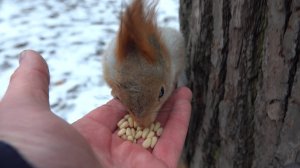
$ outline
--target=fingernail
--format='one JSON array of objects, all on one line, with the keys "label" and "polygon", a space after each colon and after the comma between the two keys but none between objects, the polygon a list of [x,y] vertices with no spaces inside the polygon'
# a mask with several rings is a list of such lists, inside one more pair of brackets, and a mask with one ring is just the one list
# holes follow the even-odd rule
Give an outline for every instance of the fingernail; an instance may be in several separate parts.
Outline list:
[{"label": "fingernail", "polygon": [[19,60],[19,64],[21,64],[25,62],[30,66],[35,66],[36,62],[35,55],[39,53],[37,53],[31,50],[25,50],[21,52],[20,55]]},{"label": "fingernail", "polygon": [[19,55],[19,63],[20,65],[26,56],[26,50],[22,51]]}]

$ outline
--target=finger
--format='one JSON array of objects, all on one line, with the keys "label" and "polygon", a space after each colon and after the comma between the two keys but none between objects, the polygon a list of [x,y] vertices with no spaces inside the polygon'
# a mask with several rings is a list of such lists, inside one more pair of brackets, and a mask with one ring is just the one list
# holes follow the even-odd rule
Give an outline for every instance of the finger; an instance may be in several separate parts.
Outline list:
[{"label": "finger", "polygon": [[85,116],[81,119],[77,121],[77,123],[81,121],[81,120],[90,119],[102,125],[103,125],[111,130],[111,132],[115,131],[117,123],[125,114],[126,113],[126,109],[125,106],[122,105],[119,100],[115,99],[113,99],[106,104],[94,110]]},{"label": "finger", "polygon": [[192,94],[190,90],[186,88],[182,88],[173,96],[179,98],[176,100],[174,100],[173,108],[165,125],[163,133],[158,142],[153,152],[157,157],[163,160],[171,167],[176,167],[178,161],[182,150],[185,138],[187,133],[189,123],[191,108],[190,100],[191,101]]},{"label": "finger", "polygon": [[24,50],[20,55],[20,61],[19,59],[20,65],[16,70],[11,77],[9,85],[7,90],[3,98],[2,105],[6,106],[19,107],[24,107],[28,106],[32,107],[45,108],[45,107],[49,109],[48,93],[49,91],[49,74],[48,67],[44,59],[37,53],[33,51],[29,50]]}]

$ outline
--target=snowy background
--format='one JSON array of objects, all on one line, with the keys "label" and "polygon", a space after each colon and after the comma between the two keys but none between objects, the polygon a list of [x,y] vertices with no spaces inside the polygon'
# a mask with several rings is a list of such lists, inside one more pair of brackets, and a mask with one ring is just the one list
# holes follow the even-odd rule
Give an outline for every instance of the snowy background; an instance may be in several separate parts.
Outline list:
[{"label": "snowy background", "polygon": [[[110,90],[103,80],[102,73],[101,56],[106,46],[116,33],[119,23],[119,14],[122,9],[122,0],[27,0],[0,0],[0,101],[3,96],[8,85],[10,76],[18,65],[18,54],[25,49],[32,49],[40,52],[48,63],[51,77],[50,92],[50,100],[52,111],[66,120],[71,123],[93,109],[105,103],[111,99]],[[168,26],[179,29],[178,14],[178,0],[160,0],[158,7],[158,22],[160,26]]]}]

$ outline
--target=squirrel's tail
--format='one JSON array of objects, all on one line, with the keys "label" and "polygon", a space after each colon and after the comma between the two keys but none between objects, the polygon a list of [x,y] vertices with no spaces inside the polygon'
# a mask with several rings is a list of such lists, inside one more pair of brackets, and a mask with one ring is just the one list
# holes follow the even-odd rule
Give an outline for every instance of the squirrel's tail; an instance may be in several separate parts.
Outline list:
[{"label": "squirrel's tail", "polygon": [[131,5],[127,7],[121,17],[121,21],[120,28],[117,39],[116,53],[118,62],[122,62],[130,53],[134,53],[138,52],[142,56],[150,63],[155,63],[156,61],[157,49],[163,48],[162,39],[161,41],[160,34],[158,28],[156,24],[156,11],[157,1],[152,1],[145,6],[145,2],[142,0],[134,0]]}]

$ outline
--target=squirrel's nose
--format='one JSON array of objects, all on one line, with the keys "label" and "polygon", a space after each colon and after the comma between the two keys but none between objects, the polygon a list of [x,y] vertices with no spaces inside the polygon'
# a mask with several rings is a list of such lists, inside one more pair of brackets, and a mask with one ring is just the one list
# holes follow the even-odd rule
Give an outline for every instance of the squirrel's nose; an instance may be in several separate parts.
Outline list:
[{"label": "squirrel's nose", "polygon": [[142,117],[134,116],[134,118],[138,125],[142,127],[149,127],[153,121],[151,114],[150,116],[144,116]]}]

